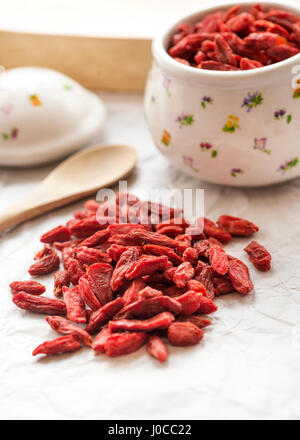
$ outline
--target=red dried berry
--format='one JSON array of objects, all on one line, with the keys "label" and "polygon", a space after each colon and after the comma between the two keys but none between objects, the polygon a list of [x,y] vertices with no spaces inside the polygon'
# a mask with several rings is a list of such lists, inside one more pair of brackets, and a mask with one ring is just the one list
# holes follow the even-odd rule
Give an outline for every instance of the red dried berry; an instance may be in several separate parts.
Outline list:
[{"label": "red dried berry", "polygon": [[189,322],[195,325],[199,328],[201,329],[205,328],[210,325],[211,325],[211,321],[208,319],[198,315],[193,315],[186,318],[185,318],[187,322]]},{"label": "red dried berry", "polygon": [[43,243],[52,244],[55,242],[65,242],[71,239],[71,235],[70,231],[67,227],[59,225],[61,226],[56,227],[42,235],[40,241]]},{"label": "red dried berry", "polygon": [[54,276],[54,292],[55,296],[60,296],[62,293],[62,289],[64,286],[69,287],[71,280],[69,272],[66,270],[60,270],[56,272]]},{"label": "red dried berry", "polygon": [[111,287],[113,291],[115,291],[126,285],[126,274],[129,269],[132,265],[134,263],[138,260],[141,255],[141,251],[135,247],[131,247],[122,254],[113,272],[111,280]]},{"label": "red dried berry", "polygon": [[47,317],[46,320],[53,330],[57,331],[59,333],[66,335],[72,335],[77,337],[77,339],[81,340],[84,344],[88,346],[92,346],[92,339],[90,335],[84,330],[77,326],[67,319],[60,316],[50,316],[52,317]]},{"label": "red dried berry", "polygon": [[233,286],[236,291],[240,293],[248,294],[254,287],[249,275],[249,271],[246,265],[239,260],[235,259],[229,261],[228,274],[231,280]]},{"label": "red dried berry", "polygon": [[107,241],[110,235],[110,233],[109,229],[106,229],[98,231],[89,237],[82,241],[81,246],[93,247],[98,245]]},{"label": "red dried berry", "polygon": [[160,330],[168,328],[173,321],[174,321],[174,317],[171,313],[167,312],[163,312],[153,317],[145,320],[122,319],[115,321],[111,321],[109,324],[110,329],[114,332],[115,331],[123,330],[126,331],[139,331],[148,332],[156,330]]},{"label": "red dried berry", "polygon": [[81,296],[80,297],[78,286],[75,286],[71,289],[63,285],[62,291],[64,300],[67,308],[67,318],[71,321],[78,323],[86,323],[86,311],[84,302]]},{"label": "red dried berry", "polygon": [[18,292],[13,296],[12,300],[19,308],[35,313],[54,315],[65,315],[67,310],[66,311],[66,306],[64,302],[60,300],[44,297],[32,295],[24,292]]},{"label": "red dried berry", "polygon": [[210,298],[202,296],[200,303],[200,306],[198,310],[198,313],[206,314],[210,314],[216,312],[218,308],[216,305]]},{"label": "red dried berry", "polygon": [[270,270],[271,266],[271,254],[261,245],[257,242],[256,241],[252,241],[244,250],[248,255],[250,259],[250,260],[257,269],[264,272]]},{"label": "red dried berry", "polygon": [[88,279],[93,292],[96,297],[102,306],[109,302],[113,300],[113,295],[111,287],[111,282],[113,271],[113,269],[111,265],[104,263],[98,263],[90,266],[87,273]]},{"label": "red dried berry", "polygon": [[148,244],[143,247],[143,249],[146,253],[158,256],[162,256],[163,255],[167,256],[170,261],[175,264],[179,264],[181,263],[181,259],[179,255],[178,256],[174,250],[169,248],[170,247],[156,245],[150,244]]},{"label": "red dried berry", "polygon": [[189,322],[174,322],[169,326],[168,331],[168,339],[170,343],[175,346],[188,346],[197,344],[203,339],[204,333],[200,328],[193,324]]},{"label": "red dried berry", "polygon": [[191,315],[197,311],[198,311],[199,307],[200,307],[203,295],[201,293],[194,291],[189,291],[184,294],[180,296],[176,297],[176,301],[180,303],[182,306],[182,312],[180,312],[184,315]]},{"label": "red dried berry", "polygon": [[163,341],[159,336],[155,335],[154,335],[149,338],[149,339],[146,345],[146,348],[148,352],[152,357],[156,358],[159,362],[163,362],[167,361],[168,357],[168,352],[166,346]]},{"label": "red dried berry", "polygon": [[85,275],[86,272],[85,271],[83,268],[83,267],[78,260],[74,258],[70,258],[68,261],[68,272],[71,282],[73,285],[77,285],[81,276]]},{"label": "red dried berry", "polygon": [[173,280],[177,287],[181,288],[186,286],[187,282],[193,278],[195,274],[195,270],[191,264],[191,263],[187,262],[183,262],[175,271],[174,273]]},{"label": "red dried berry", "polygon": [[121,310],[125,303],[123,298],[120,297],[116,299],[105,305],[99,309],[93,312],[90,317],[89,323],[86,329],[90,334],[96,333],[103,325],[107,323]]},{"label": "red dried berry", "polygon": [[185,250],[182,257],[182,258],[184,262],[188,262],[193,265],[196,265],[198,260],[198,253],[197,249],[190,247],[186,249]]},{"label": "red dried berry", "polygon": [[60,262],[59,258],[56,252],[52,249],[48,249],[44,252],[44,256],[43,256],[35,263],[30,267],[28,271],[31,276],[44,275],[46,275],[58,269]]},{"label": "red dried berry", "polygon": [[128,288],[124,293],[123,298],[125,302],[125,304],[129,304],[134,302],[138,300],[138,293],[143,289],[147,286],[146,285],[145,281],[141,278],[136,278],[138,279],[133,280]]},{"label": "red dried berry", "polygon": [[72,335],[68,336],[61,337],[51,341],[47,341],[38,346],[33,352],[33,356],[40,354],[50,355],[54,355],[63,354],[69,352],[75,352],[81,348],[81,344],[75,336]]},{"label": "red dried berry", "polygon": [[83,275],[79,280],[78,287],[80,295],[83,300],[92,310],[96,310],[100,308],[101,307],[101,303],[100,302],[94,293],[91,285],[88,278],[88,275]]},{"label": "red dried berry", "polygon": [[110,335],[107,339],[104,345],[104,349],[107,356],[111,357],[115,357],[132,353],[136,351],[146,342],[147,338],[147,334],[140,332],[133,332],[131,333],[118,333]]},{"label": "red dried berry", "polygon": [[260,230],[259,229],[254,223],[253,223],[247,220],[241,218],[225,215],[223,215],[218,218],[217,224],[223,229],[230,233],[231,235],[236,236],[246,236],[251,235]]},{"label": "red dried berry", "polygon": [[30,280],[28,281],[18,281],[12,282],[9,286],[11,290],[12,293],[14,294],[21,291],[34,295],[42,295],[46,290],[45,285],[44,287],[41,283],[34,281]]},{"label": "red dried berry", "polygon": [[96,352],[100,353],[104,353],[105,351],[105,345],[108,339],[112,334],[111,329],[107,326],[103,328],[97,336],[94,341],[92,347]]},{"label": "red dried berry", "polygon": [[226,253],[221,247],[217,246],[214,246],[209,249],[209,259],[212,269],[216,272],[221,275],[225,275],[228,271],[228,261]]},{"label": "red dried berry", "polygon": [[157,256],[159,257],[153,256],[145,255],[138,260],[132,263],[129,267],[126,272],[126,278],[129,280],[142,277],[143,276],[152,274],[157,272],[161,272],[167,269],[168,263],[168,258],[165,256]]}]

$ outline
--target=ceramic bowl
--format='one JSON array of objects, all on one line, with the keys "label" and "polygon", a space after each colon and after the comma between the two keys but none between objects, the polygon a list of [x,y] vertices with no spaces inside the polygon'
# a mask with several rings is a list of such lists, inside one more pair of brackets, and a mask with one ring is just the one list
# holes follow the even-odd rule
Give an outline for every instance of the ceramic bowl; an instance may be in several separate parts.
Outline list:
[{"label": "ceramic bowl", "polygon": [[40,164],[55,160],[67,155],[88,143],[103,127],[105,118],[105,111],[104,106],[98,97],[84,88],[72,79],[54,70],[36,67],[24,67],[9,70],[0,74],[0,165],[17,166],[27,166]]},{"label": "ceramic bowl", "polygon": [[[220,9],[226,10],[236,3],[215,6],[182,18],[155,38],[152,48],[153,54],[153,65],[148,78],[144,102],[146,118],[154,141],[157,147],[169,160],[175,166],[187,174],[214,183],[238,186],[257,186],[278,183],[300,176],[300,85],[297,91],[297,82],[300,77],[300,54],[287,60],[262,68],[248,71],[226,72],[202,70],[184,65],[172,59],[167,52],[170,40],[178,25],[183,22],[194,23],[206,15]],[[267,6],[278,7],[292,11],[300,16],[300,7],[293,5],[261,2]],[[243,3],[243,10],[250,10],[254,3]]]}]

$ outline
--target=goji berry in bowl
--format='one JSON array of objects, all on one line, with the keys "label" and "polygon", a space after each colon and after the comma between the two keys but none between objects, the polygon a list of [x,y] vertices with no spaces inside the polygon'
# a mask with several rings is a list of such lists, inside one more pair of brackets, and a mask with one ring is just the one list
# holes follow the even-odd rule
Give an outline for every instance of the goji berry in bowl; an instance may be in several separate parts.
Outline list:
[{"label": "goji berry in bowl", "polygon": [[[204,9],[179,20],[172,26],[160,33],[153,41],[153,65],[148,77],[145,94],[145,114],[155,144],[173,165],[189,175],[214,183],[238,186],[259,186],[279,183],[300,176],[299,149],[300,125],[300,36],[300,6],[283,3],[243,3],[239,9],[235,3]],[[242,53],[236,42],[243,45],[246,52]]]}]

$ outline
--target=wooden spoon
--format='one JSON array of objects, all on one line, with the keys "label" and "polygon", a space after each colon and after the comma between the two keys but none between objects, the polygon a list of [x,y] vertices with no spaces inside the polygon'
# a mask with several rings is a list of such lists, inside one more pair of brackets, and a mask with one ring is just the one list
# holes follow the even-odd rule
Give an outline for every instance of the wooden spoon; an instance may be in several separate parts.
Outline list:
[{"label": "wooden spoon", "polygon": [[134,168],[137,158],[137,154],[134,148],[128,146],[116,145],[108,145],[106,146],[97,146],[85,149],[73,155],[64,161],[50,173],[38,187],[26,198],[4,212],[0,214],[0,233],[21,223],[47,212],[94,193],[101,188],[110,186],[124,177]]}]

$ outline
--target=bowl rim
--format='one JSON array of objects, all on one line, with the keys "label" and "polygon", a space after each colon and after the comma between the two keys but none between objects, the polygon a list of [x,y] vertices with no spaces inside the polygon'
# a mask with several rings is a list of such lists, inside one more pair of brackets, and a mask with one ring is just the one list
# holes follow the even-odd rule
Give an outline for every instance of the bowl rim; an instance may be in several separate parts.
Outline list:
[{"label": "bowl rim", "polygon": [[[234,86],[235,81],[245,82],[262,79],[266,80],[268,76],[272,75],[274,80],[274,76],[277,72],[277,79],[279,80],[288,73],[293,74],[292,69],[295,64],[300,64],[300,53],[285,60],[271,65],[256,69],[241,71],[218,71],[197,69],[191,66],[187,66],[173,59],[167,52],[167,44],[179,25],[184,22],[191,23],[195,22],[197,18],[216,11],[220,9],[226,9],[236,5],[238,2],[215,1],[212,5],[203,7],[193,12],[178,19],[158,34],[154,39],[152,45],[152,53],[155,61],[170,75],[183,79],[203,83],[214,83],[219,82],[223,85]],[[265,0],[258,3],[265,6],[283,9],[300,15],[300,4],[291,2],[276,2]],[[250,8],[258,2],[252,1],[242,1],[240,3],[243,9]]]}]

